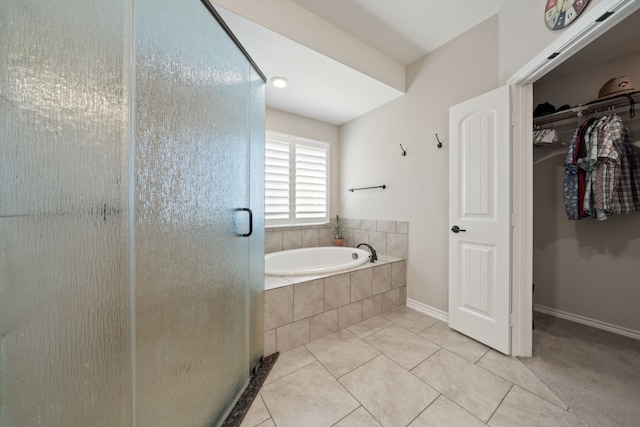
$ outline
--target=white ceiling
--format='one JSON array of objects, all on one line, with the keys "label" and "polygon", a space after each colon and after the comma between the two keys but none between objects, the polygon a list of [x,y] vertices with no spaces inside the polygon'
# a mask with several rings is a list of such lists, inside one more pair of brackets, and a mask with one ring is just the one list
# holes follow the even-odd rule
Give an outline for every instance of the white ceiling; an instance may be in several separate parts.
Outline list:
[{"label": "white ceiling", "polygon": [[260,25],[222,8],[217,9],[246,50],[269,80],[276,76],[286,77],[289,81],[287,88],[279,89],[267,83],[266,92],[266,102],[267,106],[334,124],[340,125],[396,98],[404,93],[327,56],[321,54]]},{"label": "white ceiling", "polygon": [[[267,83],[266,94],[267,106],[338,125],[342,125],[403,95],[404,89],[405,67],[500,11],[506,0],[272,0],[214,0],[216,8],[233,32],[268,79],[277,76],[287,77],[291,83],[284,89],[277,89]],[[541,81],[572,73],[612,59],[640,51],[640,44],[636,43],[640,26],[640,11],[631,16],[543,77]]]},{"label": "white ceiling", "polygon": [[[378,76],[377,64],[372,61],[369,70],[353,65],[372,48],[397,66],[403,80],[405,67],[498,12],[506,0],[449,0],[445,1],[423,0],[265,0],[261,5],[273,3],[274,8],[286,9],[286,17],[267,16],[267,13],[251,13],[251,0],[217,1],[216,9],[268,79],[277,76],[284,76],[291,82],[286,89],[276,89],[267,84],[266,99],[267,106],[294,113],[337,125],[343,124],[379,107],[402,95],[403,91]],[[324,24],[323,33],[315,36],[329,40],[344,41],[345,50],[358,43],[365,48],[355,49],[342,55],[334,55],[316,48],[302,35],[296,41],[278,33],[276,19],[286,20],[288,25],[309,21],[309,13]],[[356,44],[350,42],[349,37],[357,40]]]},{"label": "white ceiling", "polygon": [[292,0],[296,3],[376,49],[401,64],[408,65],[478,24],[499,12],[506,0],[448,0],[444,1],[424,0]]}]

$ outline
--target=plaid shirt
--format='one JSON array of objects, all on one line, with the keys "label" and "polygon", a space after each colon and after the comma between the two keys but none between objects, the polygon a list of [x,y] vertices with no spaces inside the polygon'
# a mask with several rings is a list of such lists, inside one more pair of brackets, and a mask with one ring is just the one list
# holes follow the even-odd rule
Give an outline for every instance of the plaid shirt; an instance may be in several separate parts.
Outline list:
[{"label": "plaid shirt", "polygon": [[598,211],[602,210],[606,215],[628,213],[640,210],[640,159],[637,152],[630,142],[628,132],[619,116],[615,115],[603,125],[597,143],[597,162],[595,166],[595,207]]},{"label": "plaid shirt", "polygon": [[590,120],[584,135],[585,156],[577,160],[580,167],[585,170],[585,180],[584,193],[582,199],[583,212],[586,216],[590,215],[601,220],[606,218],[606,213],[600,209],[597,209],[595,205],[596,195],[596,166],[598,158],[598,151],[599,143],[602,139],[603,129],[612,117],[604,116],[598,119]]}]

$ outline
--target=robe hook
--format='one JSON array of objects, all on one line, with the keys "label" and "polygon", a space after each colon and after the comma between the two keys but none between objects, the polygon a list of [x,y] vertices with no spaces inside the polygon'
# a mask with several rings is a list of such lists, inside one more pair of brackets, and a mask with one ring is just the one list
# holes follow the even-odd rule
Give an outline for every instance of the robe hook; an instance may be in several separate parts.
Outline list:
[{"label": "robe hook", "polygon": [[401,154],[402,156],[406,156],[407,155],[407,151],[403,148],[402,144],[399,144],[401,148],[402,152]]},{"label": "robe hook", "polygon": [[439,139],[437,132],[435,135],[436,139],[438,142],[437,146],[438,148],[442,148],[443,144],[442,143]]}]

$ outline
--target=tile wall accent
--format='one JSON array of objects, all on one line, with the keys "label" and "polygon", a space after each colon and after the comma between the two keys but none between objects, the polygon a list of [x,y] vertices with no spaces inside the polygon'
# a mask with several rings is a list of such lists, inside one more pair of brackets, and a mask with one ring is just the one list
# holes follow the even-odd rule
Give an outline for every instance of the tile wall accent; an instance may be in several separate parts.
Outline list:
[{"label": "tile wall accent", "polygon": [[278,351],[282,353],[337,331],[348,327],[402,305],[406,305],[406,264],[404,260],[385,261],[375,264],[368,264],[364,267],[353,271],[293,284],[265,291],[265,356]]},{"label": "tile wall accent", "polygon": [[[360,243],[370,244],[379,254],[393,256],[398,258],[407,259],[408,241],[408,229],[409,225],[407,221],[396,221],[386,220],[341,218],[345,239],[346,246],[353,247]],[[333,246],[334,228],[327,223],[322,225],[287,227],[267,227],[265,231],[265,253],[269,253],[284,250],[310,247],[327,246]],[[335,217],[331,222],[335,224]]]}]

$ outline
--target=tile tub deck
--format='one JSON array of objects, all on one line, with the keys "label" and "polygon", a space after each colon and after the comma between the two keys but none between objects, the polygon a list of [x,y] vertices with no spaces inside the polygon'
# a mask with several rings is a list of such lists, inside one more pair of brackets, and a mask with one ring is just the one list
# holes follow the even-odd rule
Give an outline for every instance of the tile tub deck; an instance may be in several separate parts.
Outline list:
[{"label": "tile tub deck", "polygon": [[282,353],[334,332],[348,327],[392,309],[406,304],[406,260],[381,254],[377,262],[364,264],[348,271],[311,276],[265,276],[265,357],[277,351]]}]

